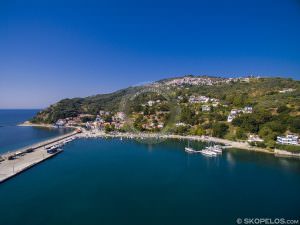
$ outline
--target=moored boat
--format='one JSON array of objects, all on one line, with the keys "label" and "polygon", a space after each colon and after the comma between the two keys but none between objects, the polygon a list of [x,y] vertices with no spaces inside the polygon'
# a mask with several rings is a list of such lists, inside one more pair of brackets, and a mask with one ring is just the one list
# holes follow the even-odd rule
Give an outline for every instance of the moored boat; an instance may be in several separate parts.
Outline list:
[{"label": "moored boat", "polygon": [[185,147],[185,151],[189,153],[192,153],[199,152],[190,147]]},{"label": "moored boat", "polygon": [[210,150],[204,149],[200,151],[202,154],[208,156],[213,157],[217,156],[217,153]]}]

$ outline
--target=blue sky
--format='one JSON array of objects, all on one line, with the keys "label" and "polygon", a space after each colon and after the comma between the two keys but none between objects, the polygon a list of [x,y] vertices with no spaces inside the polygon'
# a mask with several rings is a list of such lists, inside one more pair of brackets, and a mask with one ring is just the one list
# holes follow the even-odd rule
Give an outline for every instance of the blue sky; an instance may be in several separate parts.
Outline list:
[{"label": "blue sky", "polygon": [[284,76],[300,79],[300,1],[295,0],[277,1],[258,0],[216,1],[155,1],[95,1],[0,1],[0,108],[42,108],[63,98],[70,97],[82,97],[99,93],[105,93],[136,84],[186,74],[227,76],[238,76],[251,74]]}]

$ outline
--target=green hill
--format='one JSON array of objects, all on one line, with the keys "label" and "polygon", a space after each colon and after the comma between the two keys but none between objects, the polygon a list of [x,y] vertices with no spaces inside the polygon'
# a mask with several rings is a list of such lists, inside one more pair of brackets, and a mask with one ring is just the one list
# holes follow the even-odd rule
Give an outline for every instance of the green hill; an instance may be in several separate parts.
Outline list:
[{"label": "green hill", "polygon": [[[75,117],[81,114],[90,114],[96,116],[100,110],[108,111],[114,113],[120,111],[124,111],[124,102],[128,110],[127,113],[136,120],[136,123],[140,123],[138,127],[142,129],[141,123],[149,123],[152,115],[156,115],[155,123],[161,122],[168,126],[170,132],[182,134],[208,134],[235,140],[238,139],[244,140],[248,134],[258,134],[263,137],[267,145],[274,147],[274,141],[277,135],[288,133],[290,132],[300,134],[300,81],[290,79],[270,77],[271,78],[259,78],[255,77],[234,79],[205,76],[190,76],[165,79],[148,85],[127,88],[108,94],[101,94],[84,98],[64,99],[38,113],[31,121],[35,123],[53,123],[60,119]],[[159,111],[170,111],[174,105],[176,108],[176,114],[171,123],[167,123],[168,115],[159,121]],[[232,112],[233,109],[242,110],[247,106],[253,107],[252,113],[239,113],[239,115],[234,117],[232,121],[228,123],[228,117]],[[161,103],[151,106],[144,104],[151,100],[157,100],[160,94]],[[192,98],[198,99],[201,96],[205,96],[210,99],[207,103],[195,100]],[[184,124],[187,126],[174,126],[175,122]]]}]

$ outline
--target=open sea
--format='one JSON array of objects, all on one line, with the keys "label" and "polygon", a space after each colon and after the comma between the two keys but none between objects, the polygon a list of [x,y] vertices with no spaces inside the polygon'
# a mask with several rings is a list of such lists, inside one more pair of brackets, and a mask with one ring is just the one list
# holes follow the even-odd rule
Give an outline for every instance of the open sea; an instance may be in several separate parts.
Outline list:
[{"label": "open sea", "polygon": [[[94,224],[109,225],[208,225],[212,224],[221,225],[237,224],[236,219],[268,218],[273,219],[300,219],[300,160],[295,159],[277,158],[271,155],[249,152],[241,150],[227,150],[220,157],[210,158],[196,154],[187,154],[184,150],[187,142],[170,140],[154,145],[144,144],[134,140],[116,139],[78,139],[64,147],[64,152],[42,163],[4,183],[0,184],[0,225],[90,225]],[[1,151],[9,150],[48,138],[67,131],[24,127],[15,127],[17,123],[29,118],[36,112],[32,111],[10,111],[0,111],[0,146]],[[191,145],[196,148],[201,148],[204,144],[195,142]]]}]

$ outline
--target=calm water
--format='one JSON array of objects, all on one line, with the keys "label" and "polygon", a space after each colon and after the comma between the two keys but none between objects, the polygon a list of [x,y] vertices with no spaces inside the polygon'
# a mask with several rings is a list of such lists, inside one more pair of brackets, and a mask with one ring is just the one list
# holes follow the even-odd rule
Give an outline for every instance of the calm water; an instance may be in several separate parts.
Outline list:
[{"label": "calm water", "polygon": [[[281,159],[268,155],[235,150],[229,151],[217,158],[208,158],[201,155],[187,155],[183,149],[186,143],[178,141],[169,141],[151,146],[131,140],[107,139],[83,139],[75,141],[64,147],[65,152],[0,185],[0,224],[9,225],[64,225],[68,224],[79,225],[99,224],[104,225],[120,225],[124,224],[133,225],[164,225],[215,224],[222,225],[235,224],[236,218],[241,217],[272,217],[295,218],[300,216],[300,160]],[[196,147],[200,148],[202,144],[196,143],[191,143]]]},{"label": "calm water", "polygon": [[33,117],[39,110],[0,110],[0,153],[6,152],[12,150],[32,144],[55,136],[69,132],[69,130],[63,129],[37,128],[39,127],[20,127],[16,125],[21,123]]}]

